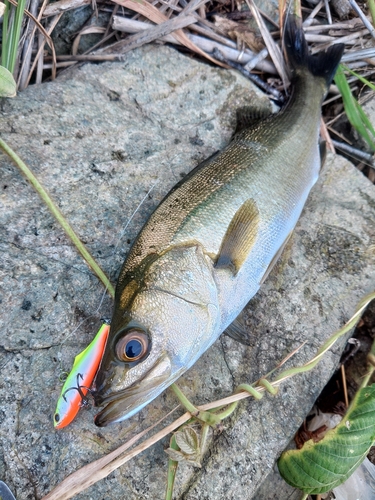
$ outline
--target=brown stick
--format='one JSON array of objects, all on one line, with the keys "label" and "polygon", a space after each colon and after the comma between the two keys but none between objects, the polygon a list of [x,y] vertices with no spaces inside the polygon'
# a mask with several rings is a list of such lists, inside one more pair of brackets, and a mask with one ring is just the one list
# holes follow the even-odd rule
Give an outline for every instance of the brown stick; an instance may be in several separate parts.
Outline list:
[{"label": "brown stick", "polygon": [[60,0],[56,2],[49,4],[45,9],[43,13],[43,17],[48,17],[56,15],[62,12],[80,7],[86,5],[91,4],[91,0]]},{"label": "brown stick", "polygon": [[129,36],[124,40],[122,40],[110,46],[108,49],[104,49],[103,53],[109,53],[118,52],[125,53],[143,45],[163,37],[175,31],[197,22],[197,20],[193,15],[180,15],[155,26],[151,26],[149,29],[141,31],[133,35]]}]

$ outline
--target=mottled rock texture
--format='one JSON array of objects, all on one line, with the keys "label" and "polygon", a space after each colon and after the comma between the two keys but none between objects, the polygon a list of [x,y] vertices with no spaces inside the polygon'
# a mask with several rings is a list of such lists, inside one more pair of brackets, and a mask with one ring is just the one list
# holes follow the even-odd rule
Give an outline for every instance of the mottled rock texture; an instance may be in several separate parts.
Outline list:
[{"label": "mottled rock texture", "polygon": [[[13,100],[1,100],[0,134],[34,171],[113,282],[130,245],[141,226],[168,190],[199,162],[227,144],[234,127],[236,107],[250,103],[267,105],[267,100],[246,81],[234,72],[213,68],[166,47],[149,46],[126,55],[125,62],[77,67],[54,82],[30,88]],[[94,411],[82,412],[71,426],[59,432],[53,430],[52,417],[61,386],[60,375],[71,367],[74,356],[86,346],[100,325],[100,317],[111,315],[111,302],[98,280],[87,267],[32,188],[6,156],[0,154],[0,270],[0,478],[6,481],[19,499],[40,498],[69,473],[108,452],[176,406],[176,399],[169,390],[129,421],[99,430],[93,423]],[[346,160],[330,155],[297,227],[282,256],[264,286],[247,308],[246,319],[252,339],[248,348],[223,335],[180,381],[180,386],[197,405],[229,395],[239,383],[255,381],[303,342],[307,343],[288,365],[306,362],[331,333],[351,317],[360,298],[374,287],[375,187]],[[276,397],[266,395],[261,402],[245,400],[220,433],[211,434],[201,470],[182,465],[176,481],[175,498],[209,500],[261,497],[256,492],[335,369],[344,344],[341,339],[313,372],[285,382]],[[167,461],[164,440],[77,497],[81,499],[163,499]],[[143,198],[143,204],[127,224]]]}]

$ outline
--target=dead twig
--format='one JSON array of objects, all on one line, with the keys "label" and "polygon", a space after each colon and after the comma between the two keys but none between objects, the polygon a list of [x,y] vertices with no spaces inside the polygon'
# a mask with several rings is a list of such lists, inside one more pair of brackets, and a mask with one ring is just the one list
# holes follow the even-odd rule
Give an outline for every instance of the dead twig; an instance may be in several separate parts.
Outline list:
[{"label": "dead twig", "polygon": [[349,4],[358,15],[369,32],[374,39],[375,39],[375,30],[356,2],[355,0],[349,0]]},{"label": "dead twig", "polygon": [[[28,22],[27,33],[25,39],[22,49],[21,59],[22,61],[22,65],[19,72],[18,81],[18,90],[23,90],[31,64],[32,52],[32,46],[34,42],[35,27],[35,23],[29,17]],[[29,11],[32,16],[37,16],[37,12],[39,4],[39,0],[31,0],[29,7]],[[31,46],[30,50],[27,49]]]},{"label": "dead twig", "polygon": [[[191,34],[185,35],[197,46],[208,53],[212,53],[215,48],[216,48],[223,54],[225,59],[238,62],[241,58],[241,62],[245,64],[254,58],[256,54],[248,49],[243,52],[241,57],[240,51],[235,48],[235,43],[231,41],[227,40],[228,45],[226,46],[216,41],[213,41],[206,38]],[[113,28],[117,30],[129,33],[136,33],[141,30],[150,29],[150,24],[140,21],[118,16],[114,16],[113,21]],[[259,61],[255,68],[271,74],[276,74],[276,69],[272,63],[264,60],[265,61]],[[160,40],[176,44],[180,43],[171,35],[167,35]],[[195,23],[192,28],[196,28]]]},{"label": "dead twig", "polygon": [[328,23],[330,25],[332,25],[332,18],[329,5],[329,0],[324,0],[325,10],[326,10]]},{"label": "dead twig", "polygon": [[362,37],[367,34],[367,29],[365,29],[346,36],[340,37],[335,38],[332,42],[325,44],[312,48],[311,53],[314,54],[323,50],[325,50],[331,46],[338,43],[349,44],[354,44],[354,43],[357,39]]},{"label": "dead twig", "polygon": [[327,149],[331,151],[332,153],[336,153],[335,148],[333,144],[332,140],[327,129],[327,127],[323,119],[324,118],[321,118],[320,129],[320,133],[323,140],[326,141]]},{"label": "dead twig", "polygon": [[238,70],[245,76],[259,87],[266,92],[270,94],[280,102],[284,102],[284,98],[282,94],[276,89],[265,83],[262,79],[246,70],[245,67],[238,63],[228,60],[221,54],[219,50],[215,48],[213,52],[214,57],[224,62],[233,68]]},{"label": "dead twig", "polygon": [[160,24],[141,31],[133,35],[129,36],[124,40],[115,43],[103,51],[105,53],[112,53],[121,51],[121,53],[125,53],[152,41],[159,39],[167,35],[197,22],[197,19],[191,15],[180,14],[180,15],[164,22]]},{"label": "dead twig", "polygon": [[91,4],[91,0],[59,0],[50,4],[44,9],[43,14],[43,18],[54,16],[63,12],[81,7],[87,5]]},{"label": "dead twig", "polygon": [[[26,82],[26,87],[29,84],[31,77],[39,58],[41,55],[44,48],[44,42],[40,47],[34,60],[27,79]],[[46,32],[47,38],[45,39],[50,39],[50,35],[57,24],[61,18],[61,17],[63,13],[58,14],[60,15],[55,16],[50,25],[47,29]],[[53,57],[54,63],[56,60],[56,55],[54,49],[53,50]]]},{"label": "dead twig", "polygon": [[336,148],[346,153],[357,160],[365,162],[367,166],[372,167],[370,168],[375,169],[375,162],[372,154],[363,151],[353,147],[351,145],[332,140],[333,143]]},{"label": "dead twig", "polygon": [[321,0],[316,6],[306,19],[303,24],[304,27],[307,27],[311,25],[314,20],[314,19],[319,12],[322,8],[324,4],[324,2],[325,1]]},{"label": "dead twig", "polygon": [[[137,2],[137,0],[112,0],[116,3],[132,10],[141,14],[147,18],[151,20],[157,24],[167,21],[168,19],[164,14],[160,13],[158,9],[152,5],[146,2],[144,3]],[[180,29],[173,32],[173,36],[183,45],[195,52],[208,59],[215,64],[222,66],[222,63],[214,59],[194,44],[186,35],[181,29]]]},{"label": "dead twig", "polygon": [[279,47],[275,42],[272,37],[263,20],[253,0],[246,0],[246,2],[253,15],[255,19],[271,58],[274,63],[277,70],[283,82],[284,88],[286,88],[289,86],[290,82],[288,74],[282,55],[281,51]]}]

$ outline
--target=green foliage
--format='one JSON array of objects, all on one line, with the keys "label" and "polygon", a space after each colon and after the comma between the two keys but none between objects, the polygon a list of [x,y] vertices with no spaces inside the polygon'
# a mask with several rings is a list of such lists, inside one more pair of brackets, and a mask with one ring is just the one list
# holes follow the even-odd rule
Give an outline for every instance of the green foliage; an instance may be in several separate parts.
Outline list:
[{"label": "green foliage", "polygon": [[335,429],[329,430],[321,442],[315,443],[311,440],[304,444],[303,448],[299,450],[290,450],[282,454],[278,463],[280,473],[286,482],[308,494],[318,494],[326,492],[344,482],[363,461],[375,439],[375,384],[360,390],[356,395],[347,413],[339,425]]},{"label": "green foliage", "polygon": [[9,70],[2,66],[0,66],[0,97],[14,97],[16,94],[16,83],[11,72]]},{"label": "green foliage", "polygon": [[[342,96],[344,106],[347,117],[351,124],[364,139],[372,150],[375,151],[375,131],[370,121],[360,105],[353,95],[350,88],[344,73],[345,66],[340,65],[336,73],[334,80]],[[361,77],[358,78],[366,84],[372,84]]]},{"label": "green foliage", "polygon": [[174,436],[176,446],[172,446],[166,450],[166,452],[172,460],[177,462],[184,461],[196,467],[201,467],[200,461],[200,457],[201,453],[198,436],[196,432],[192,427],[186,426],[181,430],[176,432]]},{"label": "green foliage", "polygon": [[13,74],[14,71],[17,55],[23,17],[26,4],[26,0],[19,0],[16,8],[7,0],[5,0],[5,10],[3,18],[2,39],[2,43],[1,64]]}]

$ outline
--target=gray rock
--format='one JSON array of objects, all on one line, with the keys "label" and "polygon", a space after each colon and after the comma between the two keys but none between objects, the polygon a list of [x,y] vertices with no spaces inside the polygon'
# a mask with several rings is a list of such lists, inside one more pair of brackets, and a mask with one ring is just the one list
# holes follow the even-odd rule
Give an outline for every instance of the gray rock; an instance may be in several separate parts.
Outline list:
[{"label": "gray rock", "polygon": [[[51,194],[89,249],[113,281],[139,228],[171,187],[197,163],[228,143],[235,123],[235,108],[250,102],[267,105],[267,100],[246,80],[232,72],[211,67],[165,47],[149,46],[128,54],[122,63],[83,66],[61,76],[56,82],[30,88],[13,100],[1,101],[0,135],[26,161]],[[8,158],[1,155],[1,192],[0,371],[0,478],[7,482],[19,500],[41,497],[73,471],[113,449],[172,409],[177,401],[169,390],[130,420],[100,430],[93,425],[93,412],[82,412],[72,425],[61,431],[53,430],[52,417],[61,386],[59,376],[70,369],[74,356],[87,345],[99,326],[101,316],[110,316],[111,302],[96,277],[92,274],[41,201]],[[286,355],[306,340],[305,346],[287,366],[309,360],[324,340],[351,316],[359,299],[374,287],[375,187],[345,160],[331,155],[310,197],[302,217],[279,263],[245,312],[252,345],[246,348],[223,335],[178,383],[188,397],[198,405],[229,395],[239,383],[254,381],[273,368]],[[344,344],[341,339],[313,372],[284,382],[276,398],[266,395],[259,403],[249,399],[240,403],[235,414],[225,423],[221,433],[211,433],[201,470],[183,464],[179,469],[175,489],[175,499],[201,499],[262,498],[256,492],[335,369]],[[164,440],[80,495],[78,499],[161,499],[165,488],[168,440]]]}]

